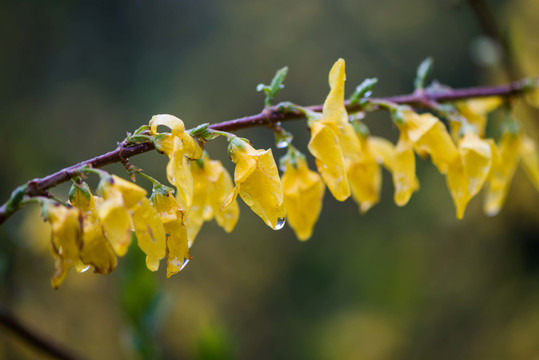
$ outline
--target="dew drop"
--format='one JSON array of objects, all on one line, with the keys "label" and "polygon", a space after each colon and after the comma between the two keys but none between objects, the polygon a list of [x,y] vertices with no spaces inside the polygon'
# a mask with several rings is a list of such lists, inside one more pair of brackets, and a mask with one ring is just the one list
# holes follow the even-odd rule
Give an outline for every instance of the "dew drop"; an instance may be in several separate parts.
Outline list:
[{"label": "dew drop", "polygon": [[280,149],[285,148],[289,145],[289,143],[286,138],[282,138],[278,140],[276,144],[276,147]]},{"label": "dew drop", "polygon": [[80,273],[83,273],[89,270],[91,266],[89,265],[85,267],[80,270]]},{"label": "dew drop", "polygon": [[189,262],[189,259],[185,258],[184,259],[183,263],[179,271],[182,271]]},{"label": "dew drop", "polygon": [[289,146],[293,139],[293,135],[283,130],[282,131],[282,132],[277,135],[276,138],[276,147],[280,149],[285,148]]},{"label": "dew drop", "polygon": [[274,230],[279,230],[283,228],[285,224],[286,220],[285,218],[278,218],[276,224],[274,228]]}]

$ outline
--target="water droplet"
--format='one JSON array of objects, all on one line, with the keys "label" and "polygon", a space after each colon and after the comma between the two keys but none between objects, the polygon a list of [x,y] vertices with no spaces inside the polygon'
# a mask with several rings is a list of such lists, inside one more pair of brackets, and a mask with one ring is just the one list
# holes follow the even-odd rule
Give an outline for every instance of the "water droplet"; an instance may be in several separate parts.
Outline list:
[{"label": "water droplet", "polygon": [[276,146],[276,147],[280,149],[285,148],[289,145],[289,143],[286,138],[281,138],[277,141]]},{"label": "water droplet", "polygon": [[89,265],[80,270],[80,273],[83,273],[89,270],[91,266]]},{"label": "water droplet", "polygon": [[184,259],[183,263],[179,271],[182,271],[189,262],[189,259],[185,258]]},{"label": "water droplet", "polygon": [[278,218],[276,224],[274,228],[274,230],[279,230],[283,228],[285,224],[286,220],[285,218]]},{"label": "water droplet", "polygon": [[293,139],[293,138],[292,134],[288,132],[283,129],[281,129],[281,130],[276,136],[276,147],[280,149],[285,148],[289,146]]}]

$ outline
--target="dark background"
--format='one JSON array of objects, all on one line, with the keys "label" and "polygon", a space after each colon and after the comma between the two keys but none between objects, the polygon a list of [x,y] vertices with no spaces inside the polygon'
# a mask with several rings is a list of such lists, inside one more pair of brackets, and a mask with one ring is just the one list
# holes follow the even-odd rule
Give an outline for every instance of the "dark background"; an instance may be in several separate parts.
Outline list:
[{"label": "dark background", "polygon": [[[458,221],[444,179],[428,161],[417,160],[421,189],[403,209],[393,204],[391,179],[385,171],[382,202],[361,217],[354,202],[337,203],[328,193],[312,239],[305,243],[298,242],[289,228],[272,232],[242,203],[239,224],[229,236],[212,222],[205,225],[192,249],[193,261],[179,274],[166,281],[164,269],[155,274],[144,269],[144,260],[135,245],[112,276],[70,273],[61,288],[54,292],[48,283],[54,267],[47,248],[49,234],[37,217],[37,207],[23,210],[0,228],[0,300],[32,327],[91,359],[146,358],[341,359],[531,359],[539,357],[539,195],[519,169],[501,214],[490,219],[482,213],[482,193],[471,201],[463,221]],[[365,77],[379,77],[375,95],[388,96],[412,91],[416,67],[427,55],[435,58],[434,77],[453,87],[488,85],[506,81],[480,25],[466,1],[396,0],[178,1],[14,1],[0,1],[0,196],[2,203],[17,185],[110,150],[130,132],[158,113],[175,114],[190,127],[206,122],[217,122],[260,112],[264,97],[254,90],[258,82],[268,83],[276,69],[288,64],[290,71],[279,99],[306,105],[322,103],[328,91],[327,74],[338,57],[346,59],[348,95]],[[487,1],[515,53],[517,63],[527,76],[539,73],[539,46],[537,34],[539,6],[535,0]],[[4,329],[0,329],[0,359],[39,359],[44,357]],[[166,158],[152,152],[132,159],[133,163],[163,181]],[[376,113],[365,120],[373,133],[394,140],[397,133],[386,113]],[[274,144],[272,132],[264,128],[239,131],[260,149]],[[308,135],[303,120],[285,125],[295,136],[295,144],[305,152]],[[219,139],[207,146],[212,157],[221,159],[232,172],[224,140]],[[516,109],[532,135],[536,132],[538,115],[521,105]],[[53,193],[65,199],[69,187],[60,185]],[[121,166],[109,166],[108,170],[123,174]],[[273,149],[277,158],[285,152]]]}]

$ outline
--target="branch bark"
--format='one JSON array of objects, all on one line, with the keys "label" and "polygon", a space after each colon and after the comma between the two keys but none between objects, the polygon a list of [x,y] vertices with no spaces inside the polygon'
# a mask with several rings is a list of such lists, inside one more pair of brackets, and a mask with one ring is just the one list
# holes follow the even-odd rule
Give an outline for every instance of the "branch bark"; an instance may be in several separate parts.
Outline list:
[{"label": "branch bark", "polygon": [[[530,78],[502,85],[487,87],[478,87],[439,91],[424,91],[403,95],[381,98],[372,98],[372,100],[381,100],[388,101],[398,104],[405,104],[417,107],[423,107],[432,102],[443,102],[480,97],[495,96],[511,97],[521,94],[530,88]],[[95,168],[99,168],[112,163],[122,162],[129,158],[156,149],[150,141],[131,145],[124,141],[114,150],[107,153],[79,163],[42,178],[36,178],[27,182],[26,196],[30,197],[47,195],[47,190],[76,176],[81,167],[87,166]],[[256,126],[269,126],[275,123],[305,118],[301,112],[288,110],[281,106],[275,105],[257,114],[210,125],[209,129],[224,131],[233,131]],[[5,203],[0,208],[0,225],[6,221],[16,210],[8,211]],[[349,102],[345,102],[347,110],[351,113],[361,110],[361,106],[356,104],[352,106]],[[321,112],[324,105],[315,105],[308,107],[311,111]]]},{"label": "branch bark", "polygon": [[82,359],[69,350],[52,340],[37,332],[26,325],[21,321],[9,310],[0,304],[0,324],[31,345],[40,350],[57,359],[69,360]]}]

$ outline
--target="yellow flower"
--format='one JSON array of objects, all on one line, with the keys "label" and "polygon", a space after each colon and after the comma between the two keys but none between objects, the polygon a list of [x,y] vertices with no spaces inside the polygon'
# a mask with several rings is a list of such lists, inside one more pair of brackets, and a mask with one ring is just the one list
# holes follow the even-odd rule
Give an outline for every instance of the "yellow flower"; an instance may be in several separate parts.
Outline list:
[{"label": "yellow flower", "polygon": [[389,164],[388,168],[392,167],[391,171],[395,190],[394,195],[394,201],[399,206],[403,206],[407,204],[413,193],[419,189],[419,182],[416,176],[415,156],[413,150],[413,145],[405,132],[401,132],[399,139],[395,148],[394,160]]},{"label": "yellow flower", "polygon": [[103,231],[103,227],[99,223],[85,222],[83,236],[83,246],[80,252],[80,260],[85,266],[90,265],[94,267],[94,272],[104,274],[110,273],[117,266],[117,259],[111,244],[105,236]]},{"label": "yellow flower", "polygon": [[284,194],[284,202],[286,210],[288,222],[291,227],[294,231],[298,239],[303,241],[309,239],[312,234],[313,228],[320,214],[322,206],[322,201],[325,188],[321,178],[316,172],[310,170],[303,155],[296,153],[293,159],[289,158],[286,162],[286,167],[282,177],[282,182]]},{"label": "yellow flower", "polygon": [[105,199],[98,207],[98,217],[103,226],[106,236],[110,241],[117,255],[122,257],[126,253],[131,241],[131,237],[132,223],[129,211],[146,195],[146,191],[137,185],[113,175],[111,176],[103,176],[98,187],[97,192]]},{"label": "yellow flower", "polygon": [[487,141],[482,139],[473,131],[468,131],[464,135],[459,144],[459,152],[460,156],[450,165],[447,175],[447,182],[453,201],[455,205],[458,219],[462,219],[468,202],[478,193],[488,177],[492,164],[492,152],[491,147]]},{"label": "yellow flower", "polygon": [[159,267],[159,261],[166,256],[166,236],[163,224],[156,211],[152,206],[147,198],[143,197],[135,207],[133,211],[132,217],[139,247],[146,255],[146,264],[149,270],[153,271],[157,271]]},{"label": "yellow flower", "polygon": [[361,150],[360,145],[354,130],[348,119],[348,114],[344,104],[344,84],[346,79],[345,68],[345,60],[339,59],[333,66],[330,71],[329,78],[330,91],[324,103],[322,116],[320,121],[327,124],[336,126],[338,136],[339,140],[345,160],[356,158]]},{"label": "yellow flower", "polygon": [[190,162],[190,170],[193,178],[194,188],[192,205],[185,221],[185,226],[187,230],[187,234],[189,247],[191,247],[202,226],[205,219],[205,214],[208,221],[213,217],[213,211],[209,203],[208,199],[211,195],[209,191],[209,183],[207,175],[205,171],[204,163],[197,161]]},{"label": "yellow flower", "polygon": [[154,207],[158,215],[163,223],[166,234],[167,277],[167,278],[177,273],[183,269],[191,259],[189,252],[187,233],[186,229],[183,223],[183,217],[182,208],[175,198],[166,188],[161,187],[159,188],[154,188],[150,201]]},{"label": "yellow flower", "polygon": [[269,226],[274,229],[278,229],[282,228],[286,214],[283,203],[283,191],[277,168],[272,153],[271,149],[265,150],[256,150],[246,142],[241,139],[235,137],[230,139],[229,152],[232,160],[236,165],[234,179],[236,185],[232,192],[228,197],[224,205],[223,209],[227,209],[233,202],[238,194],[239,194],[246,204]]},{"label": "yellow flower", "polygon": [[209,170],[209,186],[208,190],[211,195],[209,200],[215,219],[219,226],[229,233],[234,229],[239,217],[239,205],[235,199],[225,210],[223,207],[228,195],[233,189],[233,184],[231,176],[223,166],[221,162],[216,160],[211,160],[205,163]]},{"label": "yellow flower", "polygon": [[191,162],[191,170],[195,184],[194,189],[193,204],[185,222],[190,246],[192,245],[204,221],[209,221],[215,217],[218,224],[227,232],[231,232],[237,222],[239,215],[239,207],[235,199],[226,209],[222,210],[223,206],[227,197],[233,190],[232,179],[220,161],[211,160],[205,153],[201,160]]},{"label": "yellow flower", "polygon": [[539,157],[537,153],[536,145],[532,139],[526,136],[522,138],[520,149],[519,150],[522,161],[523,166],[526,173],[538,191],[539,191]]},{"label": "yellow flower", "polygon": [[311,123],[311,138],[307,148],[315,158],[315,161],[318,171],[334,197],[339,201],[345,201],[350,195],[350,189],[348,181],[344,159],[338,136],[332,128],[320,121]]},{"label": "yellow flower", "polygon": [[409,139],[414,145],[415,150],[422,156],[430,155],[432,162],[442,174],[447,173],[448,167],[458,156],[458,151],[443,123],[437,118],[428,112],[420,115],[410,109],[406,109],[401,111],[401,113],[404,123],[398,125],[401,132],[404,131]]},{"label": "yellow flower", "polygon": [[56,289],[60,286],[68,272],[75,264],[79,256],[80,250],[82,246],[82,237],[81,224],[82,220],[80,211],[76,208],[72,207],[67,207],[53,201],[45,201],[43,209],[43,213],[46,219],[50,222],[52,231],[51,248],[51,252],[55,260],[55,272],[51,280],[52,287]]},{"label": "yellow flower", "polygon": [[348,176],[353,197],[359,206],[361,213],[364,213],[379,201],[382,177],[381,170],[377,158],[371,151],[372,145],[370,145],[371,139],[369,136],[358,135],[361,147],[360,155],[356,160],[351,162],[348,169]]},{"label": "yellow flower", "polygon": [[350,162],[358,157],[361,150],[359,143],[352,126],[348,121],[348,115],[344,103],[345,64],[343,59],[339,59],[332,68],[329,75],[330,92],[325,101],[322,114],[319,119],[311,117],[309,121],[311,132],[311,138],[307,148],[316,159],[317,168],[328,188],[335,198],[340,201],[346,200],[350,195],[350,187],[348,181],[347,172]]},{"label": "yellow flower", "polygon": [[98,218],[96,203],[101,203],[103,200],[92,195],[86,183],[81,185],[72,187],[69,198],[72,205],[80,209],[83,215],[83,223],[82,248],[80,251],[80,260],[83,268],[76,270],[80,271],[84,269],[89,265],[94,266],[94,272],[106,274],[111,272],[117,266],[117,260],[110,242],[105,236],[103,228]]},{"label": "yellow flower", "polygon": [[[518,164],[519,154],[521,146],[521,139],[519,135],[506,131],[501,138],[494,157],[491,171],[488,178],[488,184],[485,195],[484,208],[485,213],[490,216],[496,215],[500,210],[505,200],[512,179],[515,171]],[[493,142],[491,147],[496,148]]]},{"label": "yellow flower", "polygon": [[[480,137],[484,137],[487,120],[487,114],[499,107],[502,103],[502,99],[499,97],[487,97],[483,98],[477,98],[456,102],[457,109],[467,120],[470,124],[475,126],[478,130]],[[451,130],[454,137],[457,138],[458,131],[460,130],[461,124],[457,122],[451,122]]]},{"label": "yellow flower", "polygon": [[[170,158],[166,168],[168,181],[177,188],[177,198],[181,205],[188,211],[191,207],[193,195],[193,181],[189,166],[189,159],[198,159],[202,154],[202,147],[191,135],[186,132],[183,121],[178,118],[171,115],[162,114],[153,116],[150,122],[151,135],[154,135],[154,142],[158,150],[163,152]],[[171,133],[157,133],[157,128],[161,125],[171,128]]]},{"label": "yellow flower", "polygon": [[395,165],[396,154],[395,147],[391,142],[383,138],[374,136],[370,136],[368,139],[368,149],[369,151],[379,164],[383,164],[388,170],[388,171],[393,172]]}]

